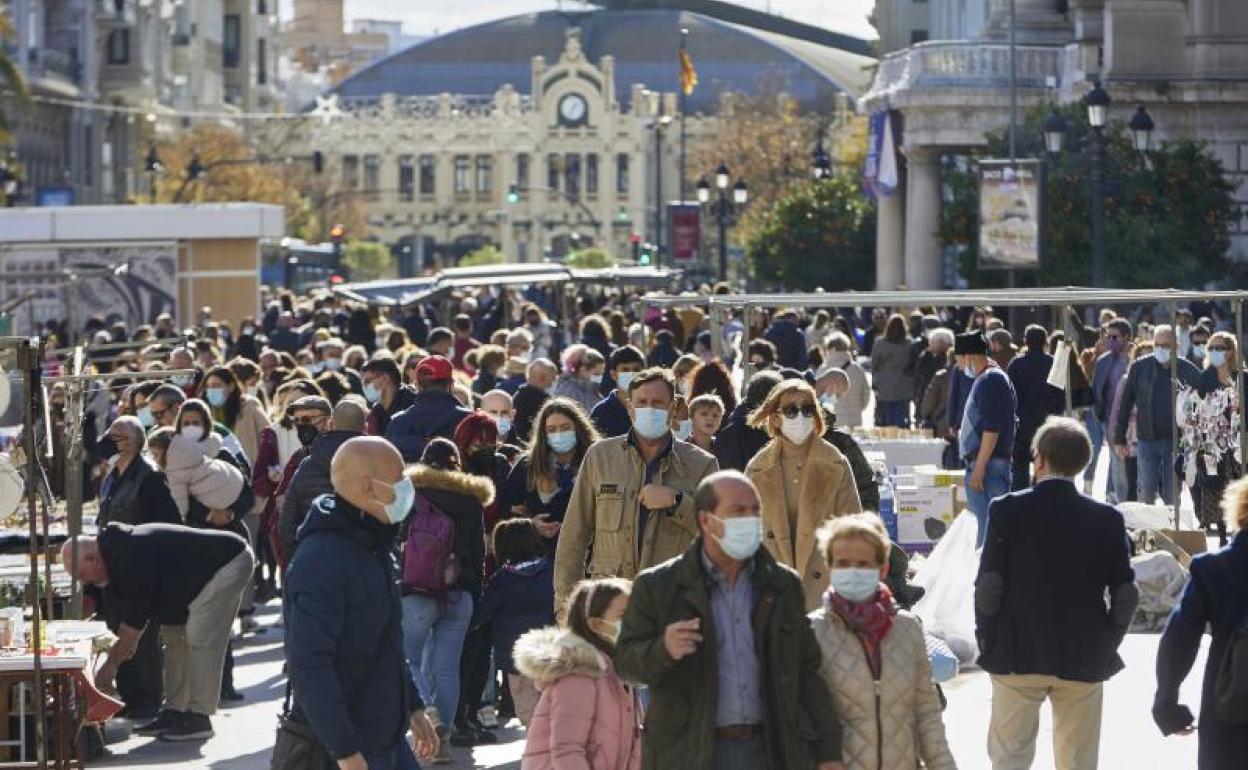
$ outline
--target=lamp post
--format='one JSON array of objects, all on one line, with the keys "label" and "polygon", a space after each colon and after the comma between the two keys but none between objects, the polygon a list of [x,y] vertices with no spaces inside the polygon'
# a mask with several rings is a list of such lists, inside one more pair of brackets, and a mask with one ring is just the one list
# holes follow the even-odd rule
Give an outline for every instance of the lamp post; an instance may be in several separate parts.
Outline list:
[{"label": "lamp post", "polygon": [[[1108,117],[1108,108],[1112,101],[1098,80],[1084,98],[1091,135],[1091,201],[1093,246],[1092,283],[1094,287],[1103,287],[1106,279],[1106,264],[1104,230],[1105,165],[1105,142],[1104,131]],[[1140,105],[1128,124],[1132,134],[1133,147],[1146,161],[1146,154],[1150,146],[1154,122],[1144,107]],[[1043,123],[1043,129],[1045,147],[1049,154],[1056,156],[1062,152],[1067,123],[1063,117],[1054,110]]]},{"label": "lamp post", "polygon": [[748,187],[744,180],[738,180],[729,193],[731,182],[731,175],[727,166],[722,162],[716,170],[714,185],[717,195],[713,204],[711,198],[711,183],[704,175],[699,181],[696,189],[698,202],[704,205],[711,204],[718,229],[719,252],[718,256],[720,280],[726,281],[728,276],[727,261],[727,228],[734,222],[736,210],[748,203]]},{"label": "lamp post", "polygon": [[150,184],[150,202],[154,204],[156,201],[156,179],[163,168],[155,144],[149,146],[145,161],[145,169],[149,176]]},{"label": "lamp post", "polygon": [[832,177],[834,173],[830,155],[825,148],[823,135],[821,131],[817,139],[816,147],[812,153],[812,172],[814,177],[818,182]]}]

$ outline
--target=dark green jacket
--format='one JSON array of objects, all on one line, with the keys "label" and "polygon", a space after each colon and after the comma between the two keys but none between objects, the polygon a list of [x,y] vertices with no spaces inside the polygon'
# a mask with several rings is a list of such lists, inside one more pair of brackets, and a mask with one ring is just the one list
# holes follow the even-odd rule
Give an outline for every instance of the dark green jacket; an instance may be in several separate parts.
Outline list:
[{"label": "dark green jacket", "polygon": [[[704,770],[710,767],[713,753],[717,694],[716,639],[710,603],[711,580],[701,560],[702,540],[699,536],[683,555],[640,573],[635,580],[614,658],[617,671],[625,680],[643,683],[651,689],[643,743],[643,770]],[[841,727],[828,690],[819,674],[820,651],[805,613],[803,587],[794,571],[778,563],[762,548],[756,553],[752,577],[757,589],[753,624],[763,679],[762,693],[766,712],[766,737],[772,770],[810,770],[818,762],[841,760]],[[695,652],[677,662],[667,654],[663,639],[667,625],[694,617],[700,618],[703,640]]]}]

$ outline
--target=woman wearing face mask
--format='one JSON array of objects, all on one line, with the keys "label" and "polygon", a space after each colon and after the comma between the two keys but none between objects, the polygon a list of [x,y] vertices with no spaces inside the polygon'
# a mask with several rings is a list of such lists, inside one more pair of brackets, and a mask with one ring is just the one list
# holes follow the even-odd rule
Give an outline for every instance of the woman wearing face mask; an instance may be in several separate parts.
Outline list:
[{"label": "woman wearing face mask", "polygon": [[1225,394],[1227,407],[1218,418],[1219,426],[1234,444],[1218,454],[1203,450],[1194,453],[1195,474],[1187,474],[1199,520],[1206,529],[1214,526],[1218,534],[1220,545],[1225,546],[1228,540],[1225,518],[1222,514],[1222,499],[1227,486],[1243,475],[1242,466],[1235,456],[1233,449],[1240,437],[1234,420],[1242,396],[1238,392],[1237,375],[1241,367],[1236,338],[1228,332],[1218,332],[1209,337],[1204,368],[1196,384],[1197,393],[1207,401],[1219,394]]},{"label": "woman wearing face mask", "polygon": [[232,370],[225,366],[217,366],[208,371],[199,387],[198,398],[206,402],[210,408],[213,421],[222,425],[237,437],[249,466],[255,465],[259,455],[260,434],[270,424],[262,404],[256,397],[245,393],[243,385]]},{"label": "woman wearing face mask", "polygon": [[[448,723],[455,719],[460,701],[461,654],[475,605],[480,595],[485,556],[485,535],[483,525],[483,508],[493,500],[494,488],[490,480],[463,472],[459,452],[454,443],[444,438],[433,438],[425,448],[420,461],[408,474],[419,497],[423,497],[434,509],[449,518],[454,526],[453,555],[458,567],[458,578],[449,589],[436,595],[413,589],[406,563],[407,537],[416,513],[404,519],[398,538],[402,551],[399,558],[405,569],[402,605],[402,623],[405,653],[413,668],[422,699],[433,706],[426,711],[442,739],[438,763],[450,760],[447,738],[450,733]],[[459,743],[476,744],[475,735],[458,733]]]},{"label": "woman wearing face mask", "polygon": [[588,413],[601,399],[598,393],[605,365],[605,359],[595,350],[581,343],[577,343],[568,347],[561,356],[562,370],[556,381],[552,395],[566,398],[578,404]]},{"label": "woman wearing face mask", "polygon": [[871,390],[865,370],[855,359],[853,339],[843,333],[833,333],[827,338],[824,365],[844,370],[849,379],[849,387],[844,396],[838,398],[836,409],[838,424],[844,428],[860,427],[863,423],[863,413],[870,402]]},{"label": "woman wearing face mask", "polygon": [[547,546],[549,555],[553,558],[558,535],[585,452],[600,438],[585,412],[570,400],[558,398],[546,402],[535,421],[535,434],[529,451],[520,458],[510,472],[502,493],[501,503],[508,515],[530,516]]},{"label": "woman wearing face mask", "polygon": [[672,433],[677,440],[690,442],[693,428],[688,402],[684,396],[677,394],[673,402],[670,421]]},{"label": "woman wearing face mask", "polygon": [[760,407],[749,416],[749,425],[766,430],[771,439],[746,467],[745,473],[757,487],[763,504],[764,541],[770,553],[777,561],[794,568],[802,579],[808,610],[817,608],[827,584],[826,569],[819,558],[815,538],[815,531],[829,518],[862,511],[852,470],[844,455],[822,437],[826,428],[822,411],[817,404],[814,389],[802,379],[791,379],[776,385]]},{"label": "woman wearing face mask", "polygon": [[593,770],[638,770],[641,766],[639,703],[635,695],[616,673],[611,659],[630,591],[629,581],[615,578],[580,582],[570,596],[565,627],[553,627],[527,633],[518,640],[514,649],[515,665],[522,675],[534,682],[541,692],[529,729],[520,767],[524,770],[554,770],[568,766]]},{"label": "woman wearing face mask", "polygon": [[946,740],[940,704],[927,653],[921,624],[916,617],[897,608],[889,590],[882,581],[887,572],[889,543],[882,521],[873,514],[860,514],[831,520],[818,531],[820,550],[831,571],[831,586],[823,598],[821,607],[809,615],[822,656],[820,673],[830,691],[843,729],[842,741],[843,761],[848,770],[918,767],[920,758],[928,770],[943,770],[957,767]]}]

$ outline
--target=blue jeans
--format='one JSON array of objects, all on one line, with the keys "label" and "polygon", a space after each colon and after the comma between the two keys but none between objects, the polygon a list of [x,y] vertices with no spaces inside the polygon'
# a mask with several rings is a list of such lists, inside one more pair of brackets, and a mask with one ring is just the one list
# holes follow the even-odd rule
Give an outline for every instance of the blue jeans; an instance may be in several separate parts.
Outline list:
[{"label": "blue jeans", "polygon": [[[1109,458],[1109,464],[1106,488],[1106,499],[1112,503],[1126,502],[1129,498],[1129,493],[1125,460],[1117,455],[1111,446],[1108,454]],[[1107,445],[1112,434],[1113,426],[1105,423],[1099,423],[1099,427]]]},{"label": "blue jeans", "polygon": [[1159,491],[1164,502],[1168,505],[1173,505],[1175,492],[1175,474],[1173,465],[1172,438],[1138,442],[1138,500],[1143,503],[1153,504]]},{"label": "blue jeans", "polygon": [[405,596],[402,600],[402,624],[405,653],[414,673],[421,696],[425,703],[437,707],[442,722],[449,724],[454,721],[460,693],[460,656],[473,612],[473,600],[471,595],[459,590],[449,592],[443,605],[434,599],[418,595]]},{"label": "blue jeans", "polygon": [[909,413],[910,401],[885,401],[881,403],[882,415],[882,421],[881,426],[892,426],[902,428],[908,427],[909,421]]},{"label": "blue jeans", "polygon": [[1084,420],[1092,445],[1091,459],[1084,471],[1083,477],[1085,481],[1090,482],[1094,480],[1097,466],[1105,437],[1103,426],[1096,417],[1092,409],[1087,409]]},{"label": "blue jeans", "polygon": [[968,467],[965,473],[965,489],[968,509],[974,514],[978,522],[977,547],[982,547],[986,539],[988,520],[988,509],[991,501],[1010,492],[1012,477],[1011,461],[1001,458],[994,458],[989,460],[985,470],[984,491],[971,490],[970,480],[974,471],[974,463],[968,460]]},{"label": "blue jeans", "polygon": [[763,737],[759,735],[744,741],[734,741],[719,739],[714,740],[711,770],[755,770],[769,767],[767,755],[766,744]]},{"label": "blue jeans", "polygon": [[413,753],[406,739],[402,739],[395,747],[384,750],[366,753],[364,757],[369,770],[421,770],[421,767]]}]

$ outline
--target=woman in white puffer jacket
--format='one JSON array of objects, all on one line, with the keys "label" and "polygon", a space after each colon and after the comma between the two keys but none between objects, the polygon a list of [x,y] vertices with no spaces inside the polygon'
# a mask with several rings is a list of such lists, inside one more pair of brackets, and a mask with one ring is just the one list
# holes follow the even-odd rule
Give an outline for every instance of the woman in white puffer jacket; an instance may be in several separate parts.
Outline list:
[{"label": "woman in white puffer jacket", "polygon": [[843,728],[842,751],[847,770],[914,770],[921,759],[926,770],[950,770],[957,767],[948,745],[941,715],[942,708],[932,676],[921,624],[912,614],[898,610],[887,587],[881,581],[887,570],[889,542],[882,521],[875,514],[857,514],[831,519],[819,532],[820,549],[830,569],[830,586],[821,608],[809,615],[822,654],[821,673],[830,691]]}]

